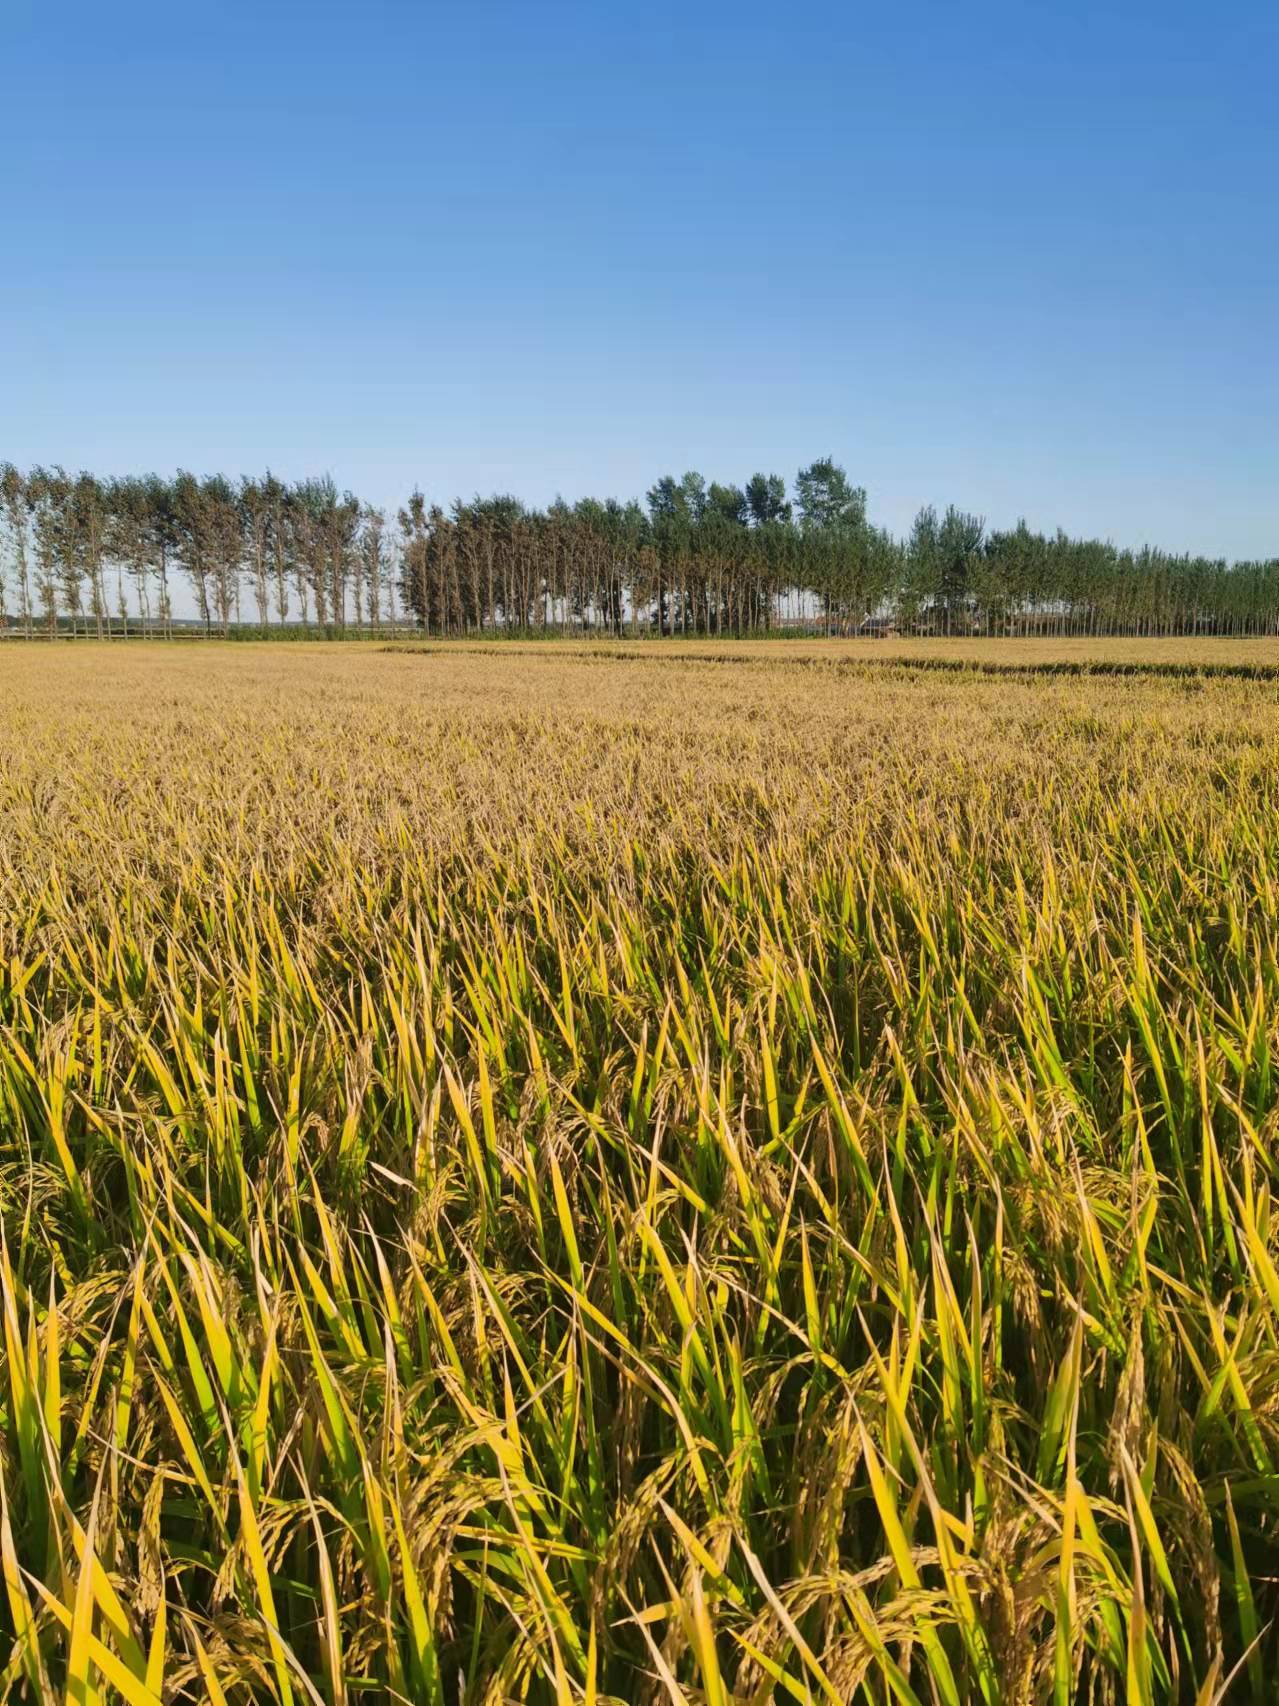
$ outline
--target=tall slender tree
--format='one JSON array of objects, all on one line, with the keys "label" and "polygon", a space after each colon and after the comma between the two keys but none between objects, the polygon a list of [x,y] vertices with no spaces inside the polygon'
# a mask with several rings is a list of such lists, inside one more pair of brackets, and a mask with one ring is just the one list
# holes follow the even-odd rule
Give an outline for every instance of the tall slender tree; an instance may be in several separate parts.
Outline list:
[{"label": "tall slender tree", "polygon": [[28,482],[12,462],[0,463],[0,506],[8,528],[13,559],[18,615],[24,637],[29,638],[33,635],[34,606],[30,567],[30,529],[33,504]]}]

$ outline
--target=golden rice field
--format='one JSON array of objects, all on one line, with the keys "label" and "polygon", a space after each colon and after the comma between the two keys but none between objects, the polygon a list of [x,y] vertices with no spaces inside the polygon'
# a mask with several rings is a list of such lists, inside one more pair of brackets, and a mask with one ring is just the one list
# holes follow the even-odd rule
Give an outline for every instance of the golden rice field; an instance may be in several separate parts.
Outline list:
[{"label": "golden rice field", "polygon": [[[5,647],[0,654],[0,1558],[0,1701],[313,1702],[936,1706],[1274,1700],[1279,1639],[1279,644],[1214,642],[713,647],[683,648]],[[1014,671],[921,668],[963,655]]]}]

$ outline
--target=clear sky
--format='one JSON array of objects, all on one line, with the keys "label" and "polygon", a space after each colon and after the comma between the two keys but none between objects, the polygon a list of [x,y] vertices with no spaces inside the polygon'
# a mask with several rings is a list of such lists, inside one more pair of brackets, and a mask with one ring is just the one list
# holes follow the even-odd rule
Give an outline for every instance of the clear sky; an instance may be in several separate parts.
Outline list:
[{"label": "clear sky", "polygon": [[959,502],[999,525],[1014,521],[1235,556],[1279,553],[1279,13],[1273,0],[896,4],[520,0],[172,3],[4,0],[0,25],[0,458],[124,470],[325,472],[379,503],[510,488],[529,500],[642,492],[664,470],[740,480],[832,452],[869,491],[872,516],[903,531],[921,502]]}]

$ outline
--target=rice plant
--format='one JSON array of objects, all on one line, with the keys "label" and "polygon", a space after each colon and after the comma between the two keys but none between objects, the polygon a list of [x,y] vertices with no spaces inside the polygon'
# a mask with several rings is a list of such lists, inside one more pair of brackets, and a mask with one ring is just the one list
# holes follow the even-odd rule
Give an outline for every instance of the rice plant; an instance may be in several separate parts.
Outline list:
[{"label": "rice plant", "polygon": [[865,1704],[1272,1700],[1279,1598],[1279,1227],[1274,1210],[1279,1093],[1279,695],[1271,681],[1209,675],[1000,676],[768,651],[619,661],[592,652],[477,655],[165,647],[125,656],[89,647],[5,655],[0,763],[0,1700],[253,1702]]}]

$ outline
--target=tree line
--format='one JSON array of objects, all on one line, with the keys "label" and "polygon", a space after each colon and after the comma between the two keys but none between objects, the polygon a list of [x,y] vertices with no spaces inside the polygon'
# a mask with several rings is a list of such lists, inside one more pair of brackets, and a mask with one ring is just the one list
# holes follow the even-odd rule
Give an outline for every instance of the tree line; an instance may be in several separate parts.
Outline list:
[{"label": "tree line", "polygon": [[321,479],[132,476],[116,478],[0,463],[0,626],[28,635],[166,636],[174,633],[173,590],[178,576],[189,587],[199,622],[209,635],[297,630],[335,636],[417,630],[433,635],[550,633],[740,635],[777,631],[1029,634],[1279,634],[1279,558],[1235,562],[1034,531],[1024,523],[999,531],[957,507],[921,509],[907,538],[895,537],[868,517],[866,495],[830,457],[800,469],[789,492],[781,475],[758,473],[741,485],[706,482],[699,473],[662,477],[640,502],[588,499],[533,509],[509,494],[432,504],[417,490],[394,516]]}]

